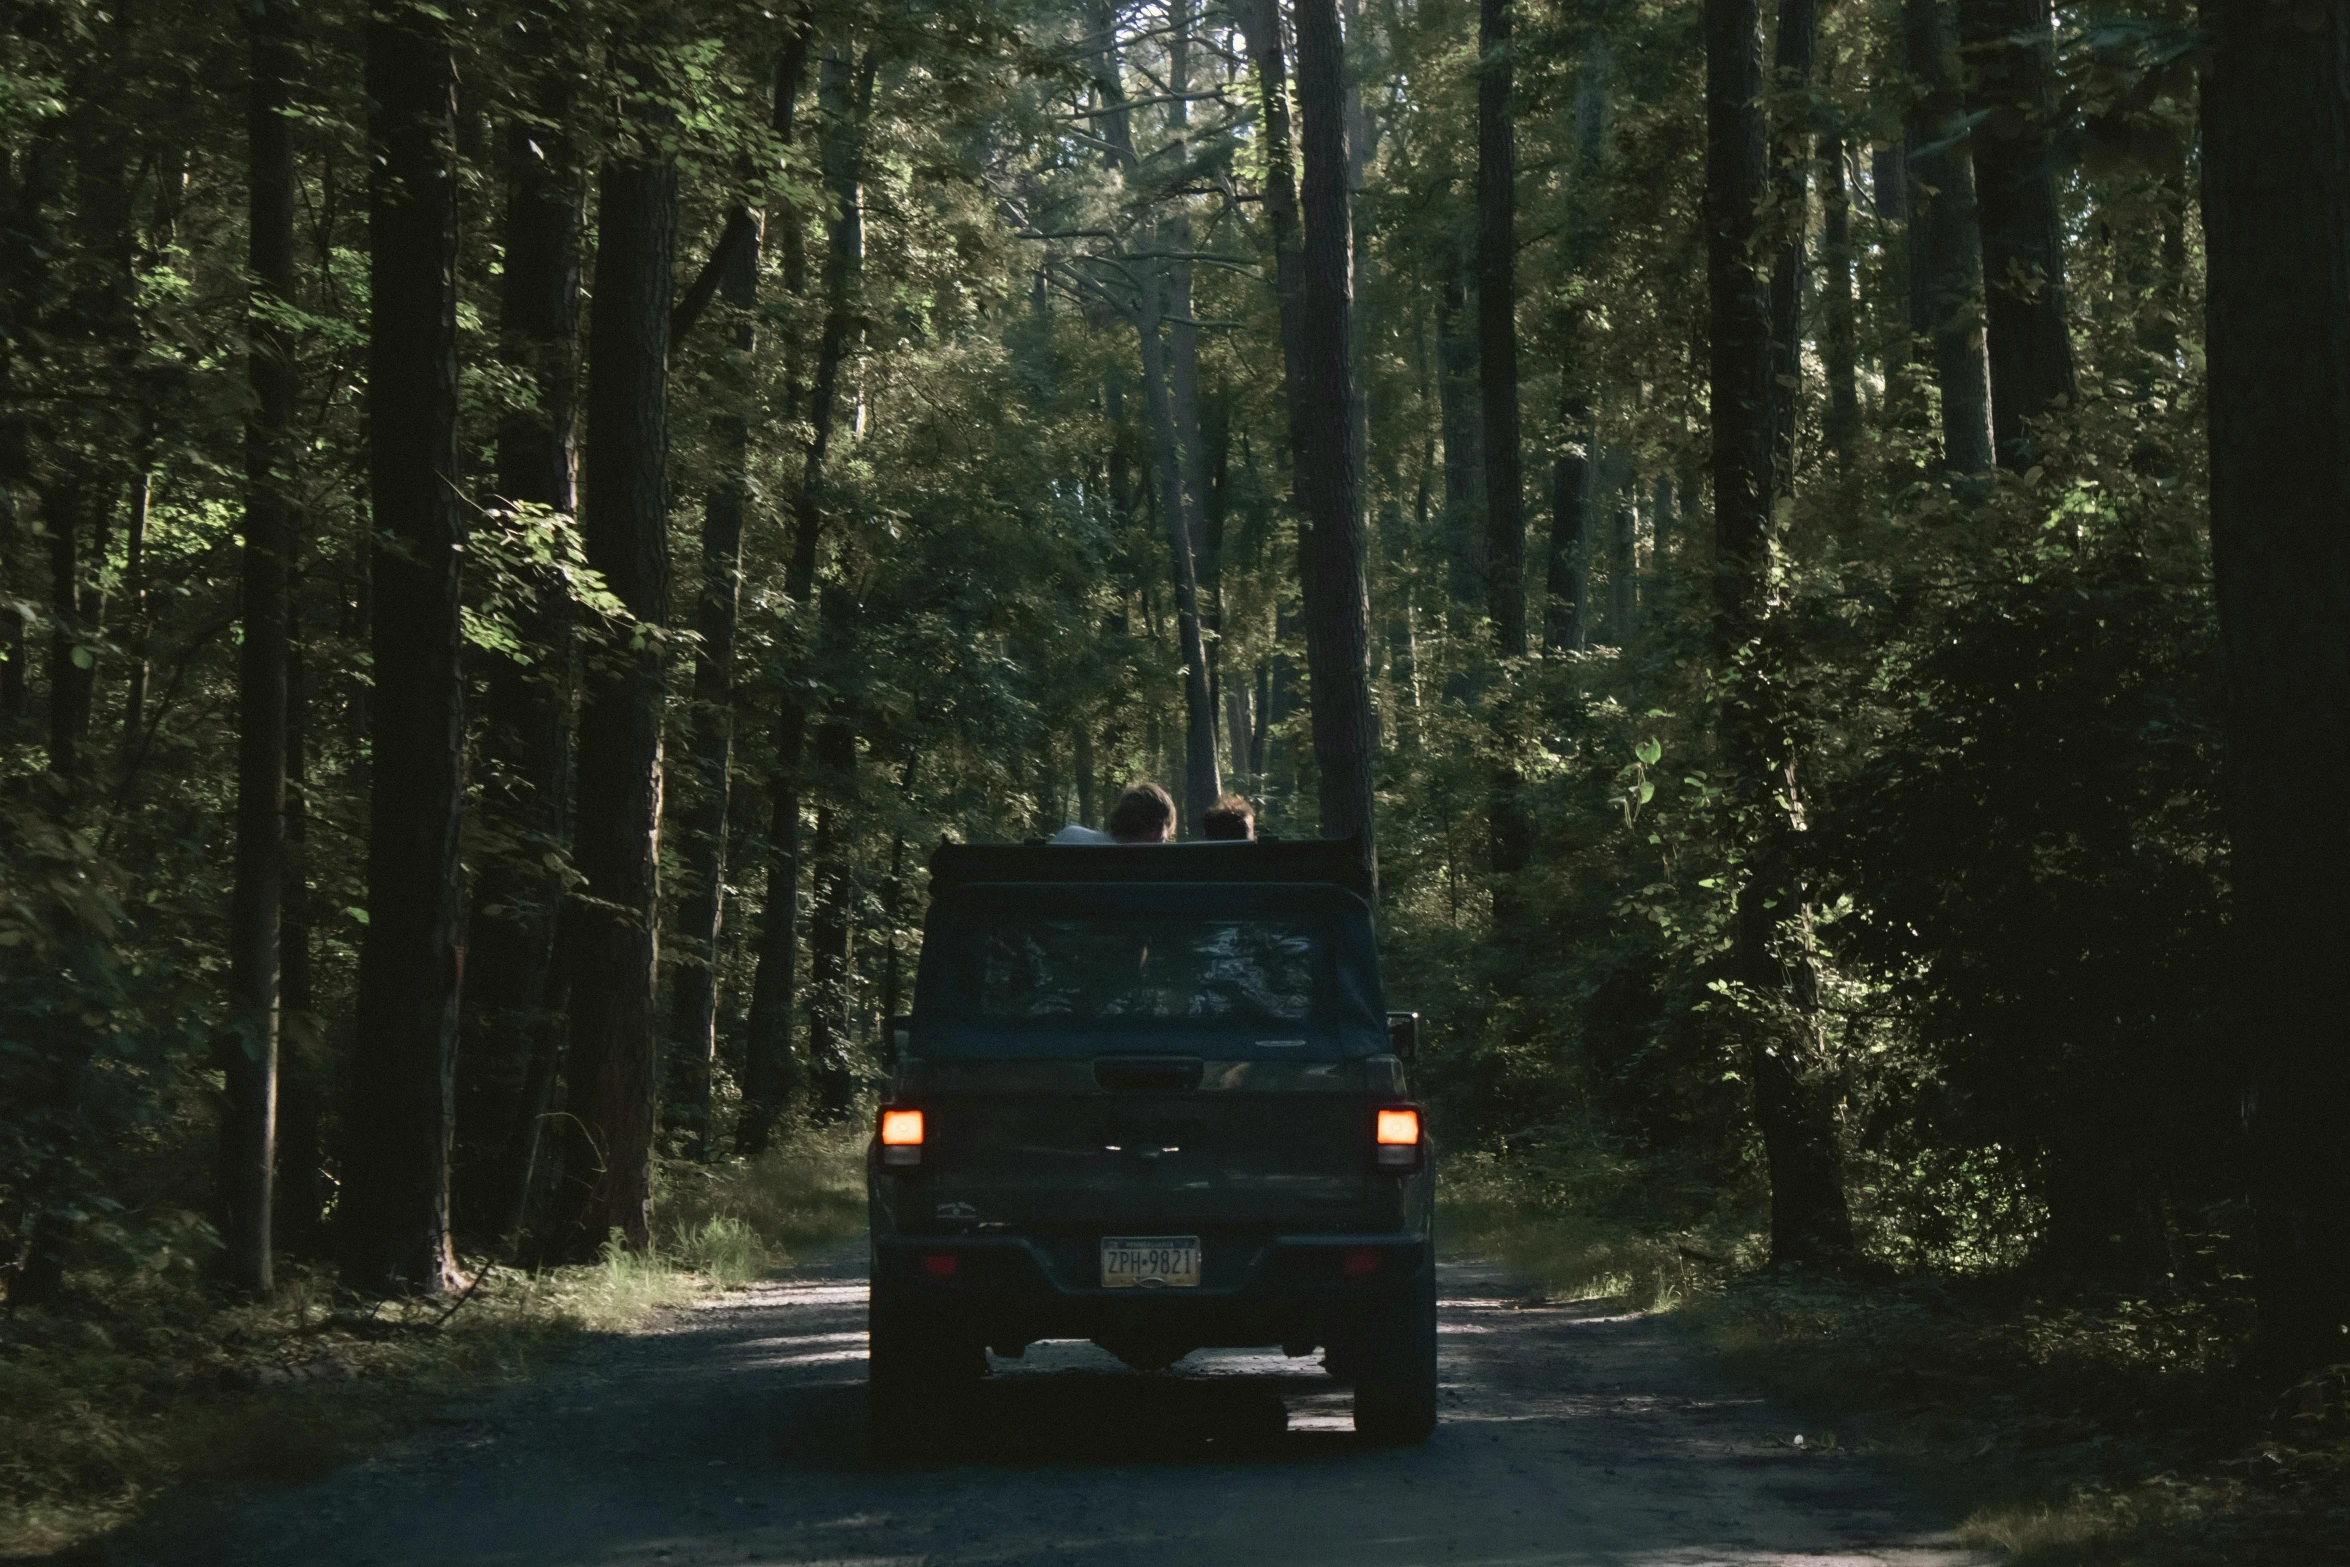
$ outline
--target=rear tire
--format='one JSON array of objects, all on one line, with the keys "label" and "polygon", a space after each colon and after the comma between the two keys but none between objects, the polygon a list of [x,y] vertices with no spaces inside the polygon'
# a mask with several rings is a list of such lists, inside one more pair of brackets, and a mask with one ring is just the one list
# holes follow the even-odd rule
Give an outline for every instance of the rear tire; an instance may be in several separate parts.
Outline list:
[{"label": "rear tire", "polygon": [[949,1444],[962,1425],[986,1363],[984,1346],[952,1337],[936,1325],[914,1318],[877,1286],[873,1290],[869,1318],[868,1408],[870,1446],[876,1460],[884,1462],[915,1460],[935,1455]]},{"label": "rear tire", "polygon": [[1354,1381],[1356,1433],[1373,1444],[1390,1446],[1419,1445],[1431,1439],[1437,1422],[1436,1283],[1433,1247],[1421,1254],[1419,1278],[1391,1313],[1375,1323],[1344,1362]]}]

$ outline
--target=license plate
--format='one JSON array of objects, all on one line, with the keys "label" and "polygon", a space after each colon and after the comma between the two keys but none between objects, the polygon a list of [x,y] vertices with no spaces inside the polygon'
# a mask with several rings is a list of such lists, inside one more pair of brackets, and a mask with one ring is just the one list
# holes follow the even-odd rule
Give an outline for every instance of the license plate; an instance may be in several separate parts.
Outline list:
[{"label": "license plate", "polygon": [[1200,1283],[1200,1244],[1197,1236],[1187,1237],[1104,1237],[1101,1242],[1101,1278],[1103,1288],[1154,1287],[1197,1287]]}]

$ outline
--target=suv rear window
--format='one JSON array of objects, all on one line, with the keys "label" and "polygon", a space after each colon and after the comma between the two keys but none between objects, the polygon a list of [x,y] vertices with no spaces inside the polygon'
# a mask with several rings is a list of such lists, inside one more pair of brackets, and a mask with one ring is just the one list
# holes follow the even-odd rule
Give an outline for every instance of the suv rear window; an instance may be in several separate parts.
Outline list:
[{"label": "suv rear window", "polygon": [[996,1023],[1212,1020],[1300,1023],[1312,1016],[1329,949],[1327,922],[1317,918],[1014,918],[990,922],[980,940],[979,1014]]}]

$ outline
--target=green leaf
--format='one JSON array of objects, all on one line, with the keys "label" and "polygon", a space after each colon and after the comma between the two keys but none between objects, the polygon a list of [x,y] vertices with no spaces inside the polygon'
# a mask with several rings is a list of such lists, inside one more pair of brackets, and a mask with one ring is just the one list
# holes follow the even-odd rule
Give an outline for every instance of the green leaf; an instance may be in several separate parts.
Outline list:
[{"label": "green leaf", "polygon": [[365,926],[369,924],[369,913],[365,908],[356,906],[348,906],[345,912],[358,924]]},{"label": "green leaf", "polygon": [[1635,748],[1635,755],[1645,766],[1656,766],[1661,759],[1662,751],[1661,743],[1652,737],[1643,739]]},{"label": "green leaf", "polygon": [[70,657],[72,664],[78,669],[87,670],[93,668],[96,662],[96,654],[91,648],[76,646],[71,650]]}]

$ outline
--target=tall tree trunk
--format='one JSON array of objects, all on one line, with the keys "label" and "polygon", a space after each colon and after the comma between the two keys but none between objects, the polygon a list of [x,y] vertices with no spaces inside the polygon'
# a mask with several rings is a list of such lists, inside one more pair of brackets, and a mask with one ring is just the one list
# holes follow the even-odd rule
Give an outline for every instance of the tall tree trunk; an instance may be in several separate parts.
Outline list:
[{"label": "tall tree trunk", "polygon": [[[1191,412],[1188,428],[1181,409],[1181,336],[1171,349],[1161,334],[1171,315],[1179,334],[1189,316],[1188,267],[1179,274],[1167,260],[1145,260],[1137,270],[1141,294],[1135,311],[1147,413],[1151,423],[1161,511],[1173,564],[1179,655],[1183,662],[1186,727],[1183,821],[1192,832],[1222,790],[1216,747],[1216,718],[1201,620],[1197,553],[1205,486],[1197,429],[1196,370],[1190,376]],[[1096,89],[1107,110],[1100,123],[1125,179],[1131,180],[1139,170],[1116,45],[1114,16],[1098,5],[1088,13],[1102,46],[1095,57]],[[1179,216],[1146,225],[1147,244],[1154,251],[1175,252],[1188,246],[1189,224]]]},{"label": "tall tree trunk", "polygon": [[1909,119],[1909,178],[1913,205],[1909,249],[1915,331],[1930,341],[1934,374],[1941,400],[1944,466],[1957,474],[1978,474],[1992,467],[1993,451],[1989,377],[1983,320],[1982,253],[1972,163],[1967,144],[1958,42],[1950,0],[1902,0],[1908,63],[1920,89]]},{"label": "tall tree trunk", "polygon": [[1780,0],[1774,59],[1775,92],[1782,114],[1770,156],[1770,201],[1777,232],[1769,286],[1772,354],[1769,385],[1774,494],[1793,495],[1801,415],[1802,327],[1800,305],[1804,280],[1804,248],[1808,217],[1808,176],[1813,120],[1810,97],[1817,32],[1818,0]]},{"label": "tall tree trunk", "polygon": [[[1496,659],[1504,663],[1523,657],[1526,644],[1525,537],[1519,414],[1515,274],[1515,153],[1512,114],[1513,71],[1510,0],[1481,0],[1479,33],[1477,219],[1478,350],[1483,449],[1486,559],[1486,608]],[[1523,780],[1515,760],[1503,760],[1495,769],[1490,810],[1490,866],[1505,877],[1523,869],[1530,855],[1532,824],[1521,794]],[[1497,897],[1496,920],[1508,912],[1510,900]]]},{"label": "tall tree trunk", "polygon": [[311,947],[313,922],[310,883],[308,777],[309,696],[305,676],[298,596],[289,596],[288,618],[286,750],[285,888],[280,931],[281,974],[280,991],[281,1041],[276,1193],[273,1207],[278,1243],[297,1254],[309,1254],[317,1245],[327,1213],[330,1187],[325,1167],[327,1115],[332,1074],[315,1019],[316,998]]},{"label": "tall tree trunk", "polygon": [[574,1156],[566,1159],[568,1252],[587,1257],[614,1230],[639,1250],[649,1244],[657,1058],[654,1005],[665,680],[657,632],[666,620],[669,583],[666,378],[678,194],[676,156],[662,145],[668,113],[657,104],[658,76],[650,49],[630,62],[638,82],[622,134],[598,173],[599,244],[588,319],[590,356],[582,529],[585,552],[637,626],[610,628],[585,660],[579,728],[575,858],[584,882],[574,910],[567,1109]]},{"label": "tall tree trunk", "polygon": [[[1478,99],[1477,250],[1479,384],[1482,416],[1486,555],[1486,608],[1497,658],[1507,661],[1524,655],[1526,635],[1522,458],[1519,426],[1515,262],[1515,181],[1510,0],[1480,0]],[[1521,847],[1512,863],[1501,864],[1505,846],[1496,841],[1496,869],[1511,870],[1524,862]]]},{"label": "tall tree trunk", "polygon": [[[846,50],[827,48],[820,72],[821,165],[833,207],[828,217],[824,269],[825,309],[807,415],[810,436],[794,506],[793,544],[783,587],[812,643],[826,457],[837,417],[841,374],[855,340],[862,259],[860,127],[856,120],[857,78],[872,79],[870,56],[862,73]],[[783,683],[775,729],[765,889],[755,941],[757,956],[745,1044],[744,1106],[736,1144],[750,1155],[763,1150],[802,1080],[791,1048],[797,989],[797,910],[801,799],[799,775],[809,718],[800,670],[794,668]],[[811,37],[804,20],[792,25],[778,69],[776,121],[779,136],[788,143]],[[805,289],[795,217],[787,208],[773,219],[780,230],[786,289],[797,297]]]},{"label": "tall tree trunk", "polygon": [[1451,266],[1445,273],[1436,314],[1437,389],[1443,449],[1444,500],[1442,521],[1452,613],[1448,616],[1456,642],[1467,646],[1488,594],[1487,542],[1483,500],[1485,466],[1482,416],[1479,403],[1480,366],[1477,331],[1462,329],[1461,317],[1469,310],[1470,296],[1460,268]]},{"label": "tall tree trunk", "polygon": [[1192,832],[1222,791],[1215,746],[1215,721],[1200,610],[1194,541],[1199,531],[1194,524],[1195,501],[1186,482],[1181,428],[1169,379],[1168,355],[1161,341],[1163,271],[1156,263],[1145,263],[1142,312],[1138,323],[1146,406],[1152,423],[1163,520],[1174,565],[1179,656],[1183,662],[1185,709],[1184,826]]},{"label": "tall tree trunk", "polygon": [[[1288,415],[1288,451],[1294,499],[1302,506],[1310,427],[1302,390],[1309,376],[1302,295],[1304,268],[1304,228],[1299,208],[1287,69],[1278,0],[1240,0],[1237,13],[1257,75],[1266,167],[1264,201],[1274,251],[1276,300],[1282,348],[1284,398]],[[1294,709],[1294,673],[1287,649],[1295,631],[1289,600],[1284,596],[1275,607],[1274,651],[1258,668],[1257,716],[1248,765],[1260,794],[1269,794],[1277,765],[1290,759],[1274,733]]]},{"label": "tall tree trunk", "polygon": [[1992,424],[1999,461],[2018,472],[2029,467],[2037,455],[2029,425],[2075,394],[2074,366],[2066,314],[2063,262],[2064,237],[2055,191],[2054,54],[2050,0],[1959,0],[1958,23],[1974,73],[1973,110],[1984,117],[1971,139],[1979,202]]},{"label": "tall tree trunk", "polygon": [[[1218,690],[1220,611],[1219,555],[1221,543],[1219,453],[1212,452],[1203,408],[1191,252],[1195,245],[1188,198],[1177,194],[1161,231],[1166,253],[1169,391],[1188,502],[1188,549],[1193,563],[1195,610],[1201,622],[1202,673],[1205,689],[1207,767],[1186,749],[1186,787],[1208,781],[1214,791],[1191,805],[1189,815],[1195,826],[1222,791],[1217,741],[1221,706]],[[1180,166],[1188,163],[1188,105],[1181,97],[1191,90],[1194,17],[1191,0],[1174,0],[1169,9],[1168,88],[1177,100],[1167,106],[1173,133],[1166,155]],[[1187,747],[1198,742],[1198,734],[1187,731]]]},{"label": "tall tree trunk", "polygon": [[1343,51],[1335,0],[1297,0],[1294,9],[1298,52],[1297,95],[1301,121],[1303,237],[1299,295],[1302,383],[1289,388],[1303,427],[1297,485],[1307,535],[1303,579],[1313,750],[1317,766],[1321,832],[1327,837],[1371,836],[1373,821],[1372,769],[1375,735],[1369,690],[1364,523],[1349,444],[1352,390],[1349,253],[1352,237],[1346,177]]},{"label": "tall tree trunk", "polygon": [[2251,1066],[2260,1363],[2280,1383],[2342,1358],[2350,1323],[2350,1055],[2343,1047],[2350,1000],[2349,816],[2340,809],[2340,781],[2350,769],[2350,599],[2350,531],[2350,285],[2350,12],[2328,7],[2317,24],[2261,6],[2207,4],[2203,13],[2215,36],[2203,92],[2203,196],[2209,260],[2208,319],[2213,554],[2224,661],[2234,943],[2232,1018]]},{"label": "tall tree trunk", "polygon": [[[42,509],[49,537],[52,627],[49,654],[49,769],[61,777],[78,777],[82,770],[81,743],[89,728],[96,690],[98,646],[103,630],[104,606],[101,571],[105,554],[105,500],[92,497],[93,482],[76,458],[69,458],[67,472],[43,489]],[[81,534],[85,513],[92,522],[94,536],[86,553]]]},{"label": "tall tree trunk", "polygon": [[447,19],[424,6],[386,4],[367,27],[367,78],[373,151],[370,214],[372,269],[368,409],[372,519],[372,772],[367,928],[362,953],[341,1203],[345,1276],[360,1287],[434,1293],[454,1286],[449,1176],[464,919],[460,833],[464,801],[465,719],[459,658],[463,522],[457,453],[455,77]]},{"label": "tall tree trunk", "polygon": [[[1875,351],[1880,370],[1887,381],[1914,359],[1915,328],[1912,283],[1908,154],[1905,136],[1896,136],[1871,147],[1869,188],[1873,235],[1881,254],[1882,293],[1869,299]],[[1875,74],[1881,78],[1891,67],[1881,60]]]},{"label": "tall tree trunk", "polygon": [[1854,307],[1854,255],[1851,231],[1849,195],[1845,173],[1845,142],[1839,132],[1823,135],[1820,146],[1822,177],[1822,331],[1820,348],[1827,395],[1823,421],[1823,444],[1840,461],[1849,461],[1860,435],[1860,417],[1856,378],[1857,341]]},{"label": "tall tree trunk", "polygon": [[711,1132],[717,1037],[718,965],[734,739],[735,647],[740,598],[743,525],[750,492],[748,382],[757,340],[752,315],[757,306],[759,239],[732,248],[719,283],[720,296],[739,313],[723,372],[728,403],[712,418],[712,443],[718,474],[705,500],[701,548],[702,575],[694,622],[698,640],[686,770],[693,787],[683,819],[684,896],[680,899],[672,988],[672,1106],[692,1157],[707,1160],[716,1154]]},{"label": "tall tree trunk", "polygon": [[808,1062],[811,1110],[829,1122],[844,1119],[853,1107],[858,1077],[853,1051],[855,869],[851,862],[851,825],[858,805],[853,695],[846,689],[860,611],[844,585],[834,585],[822,597],[820,668],[832,676],[831,709],[817,729],[813,750],[818,770],[819,800],[811,871],[810,990],[808,1001]]},{"label": "tall tree trunk", "polygon": [[[565,984],[556,967],[566,876],[549,862],[570,852],[573,699],[577,683],[577,630],[566,584],[550,571],[532,574],[519,612],[523,657],[488,654],[488,712],[482,740],[483,810],[505,849],[484,855],[474,902],[459,1068],[454,1214],[461,1233],[482,1244],[514,1235],[528,1224],[527,1200],[547,1126],[564,1033],[552,1003]],[[529,394],[502,412],[496,431],[496,475],[500,502],[568,517],[575,511],[583,183],[573,136],[570,79],[560,61],[562,17],[550,6],[525,11],[517,43],[525,61],[527,104],[507,128],[500,355]]]},{"label": "tall tree trunk", "polygon": [[1738,890],[1739,923],[1731,970],[1752,998],[1745,1010],[1746,1060],[1771,1180],[1773,1255],[1783,1261],[1829,1261],[1852,1250],[1835,1126],[1784,1016],[1802,1012],[1804,1000],[1777,952],[1791,878],[1784,845],[1788,817],[1777,799],[1793,787],[1792,762],[1767,661],[1773,518],[1768,388],[1771,341],[1767,291],[1755,267],[1757,224],[1766,178],[1765,132],[1759,100],[1758,0],[1704,0],[1707,72],[1707,162],[1705,206],[1710,312],[1712,460],[1715,517],[1714,658],[1728,689],[1722,703],[1721,740],[1737,794],[1758,824],[1755,865]]},{"label": "tall tree trunk", "polygon": [[253,396],[245,431],[246,503],[240,594],[239,743],[234,874],[229,935],[230,1025],[220,1044],[225,1091],[220,1133],[218,1192],[227,1276],[233,1287],[260,1296],[272,1290],[272,1211],[278,1090],[280,937],[285,865],[289,563],[295,544],[291,512],[292,424],[297,393],[293,348],[285,317],[294,303],[294,163],[289,106],[291,79],[299,67],[288,31],[292,16],[278,0],[257,0],[248,14],[250,57],[248,96],[249,263],[252,295],[247,311],[248,377]]},{"label": "tall tree trunk", "polygon": [[1638,603],[1637,566],[1637,513],[1629,493],[1618,502],[1611,519],[1609,566],[1609,634],[1619,649],[1628,646],[1636,628]]},{"label": "tall tree trunk", "polygon": [[[161,376],[150,376],[142,379],[137,433],[134,441],[132,489],[125,532],[124,609],[129,626],[120,753],[126,773],[142,742],[151,669],[148,644],[152,629],[148,595],[147,535],[153,492]],[[155,159],[154,194],[142,261],[143,270],[161,268],[175,239],[186,192],[189,158],[184,147],[171,143],[160,150]]]},{"label": "tall tree trunk", "polygon": [[1583,650],[1585,589],[1583,547],[1585,502],[1590,486],[1588,452],[1593,436],[1589,407],[1575,387],[1571,370],[1562,369],[1559,417],[1562,439],[1553,466],[1551,503],[1552,525],[1547,549],[1545,647],[1551,654]]}]

